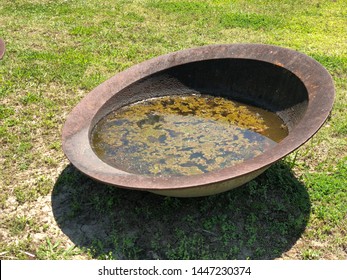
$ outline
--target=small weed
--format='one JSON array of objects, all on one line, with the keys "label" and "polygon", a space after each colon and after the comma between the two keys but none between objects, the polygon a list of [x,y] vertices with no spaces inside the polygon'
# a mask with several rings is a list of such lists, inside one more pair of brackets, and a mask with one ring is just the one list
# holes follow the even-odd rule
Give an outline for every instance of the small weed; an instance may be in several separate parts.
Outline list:
[{"label": "small weed", "polygon": [[205,259],[206,252],[204,250],[204,243],[203,238],[200,234],[196,233],[189,237],[184,231],[180,229],[175,229],[175,237],[177,238],[177,242],[169,248],[168,247],[167,256],[168,259],[182,259],[180,260],[196,259],[198,255],[200,259]]},{"label": "small weed", "polygon": [[28,152],[33,146],[31,142],[22,142],[20,143],[19,144],[17,150],[19,154],[23,153],[23,154]]},{"label": "small weed", "polygon": [[19,260],[26,260],[36,258],[35,251],[35,249],[32,244],[33,241],[31,237],[26,237],[28,238],[22,238],[18,240],[15,242],[10,242],[6,243],[2,242],[0,244],[0,252],[2,252],[1,258],[3,259],[14,260],[12,259]]},{"label": "small weed", "polygon": [[29,92],[30,93],[28,93],[24,96],[21,98],[21,102],[23,105],[36,104],[40,102],[41,102],[42,98],[39,94],[37,94]]},{"label": "small weed", "polygon": [[1,104],[0,107],[0,120],[3,120],[10,117],[11,116],[15,114],[15,111],[13,107],[9,107]]},{"label": "small weed", "polygon": [[39,176],[33,181],[29,182],[31,183],[19,185],[14,188],[14,192],[16,199],[18,203],[22,204],[28,201],[35,201],[38,197],[43,196],[45,196],[52,190],[53,186],[53,182],[51,178],[48,178],[44,176]]},{"label": "small weed", "polygon": [[11,220],[10,227],[10,231],[12,235],[17,235],[21,234],[25,230],[28,225],[28,227],[32,226],[33,222],[32,220],[24,216],[18,216],[20,217],[15,217],[15,218]]},{"label": "small weed", "polygon": [[36,251],[36,255],[38,259],[45,260],[55,260],[68,259],[77,254],[80,254],[82,251],[78,249],[73,246],[66,248],[62,246],[60,241],[53,242],[48,238],[47,238],[45,243],[39,246],[38,250]]},{"label": "small weed", "polygon": [[316,260],[320,258],[320,254],[319,251],[311,249],[308,249],[302,252],[302,259],[307,260]]}]

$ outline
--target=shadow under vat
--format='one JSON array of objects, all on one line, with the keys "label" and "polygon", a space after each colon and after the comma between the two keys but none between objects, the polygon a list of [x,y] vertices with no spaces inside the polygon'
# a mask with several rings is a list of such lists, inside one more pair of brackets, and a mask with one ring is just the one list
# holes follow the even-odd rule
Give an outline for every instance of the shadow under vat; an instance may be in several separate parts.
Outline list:
[{"label": "shadow under vat", "polygon": [[309,218],[310,208],[310,201],[304,185],[296,179],[289,166],[281,160],[254,180],[239,188],[217,195],[199,198],[174,198],[158,196],[150,193],[116,188],[96,182],[81,173],[71,165],[67,166],[56,181],[52,195],[52,204],[54,216],[62,231],[79,247],[89,249],[94,258],[137,259],[271,259],[279,257],[293,246],[305,229]]}]

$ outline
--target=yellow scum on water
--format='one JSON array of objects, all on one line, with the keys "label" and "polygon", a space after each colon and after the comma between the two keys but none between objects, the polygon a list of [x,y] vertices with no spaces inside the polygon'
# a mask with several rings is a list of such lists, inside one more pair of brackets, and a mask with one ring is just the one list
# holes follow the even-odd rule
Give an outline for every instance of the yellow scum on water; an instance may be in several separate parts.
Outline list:
[{"label": "yellow scum on water", "polygon": [[186,175],[199,174],[233,165],[244,160],[257,156],[270,146],[274,145],[274,141],[261,135],[268,127],[258,113],[251,111],[245,106],[227,99],[218,97],[195,95],[185,95],[183,96],[168,96],[150,99],[124,107],[110,114],[99,122],[93,132],[92,140],[94,149],[100,158],[109,164],[131,172],[150,175]]},{"label": "yellow scum on water", "polygon": [[[199,117],[221,122],[227,122],[239,126],[239,127],[251,129],[257,132],[264,131],[267,127],[262,119],[245,106],[225,98],[220,97],[204,96],[198,95],[173,96],[167,96],[155,98],[136,103],[114,112],[114,116],[122,114],[126,118],[142,118],[150,113],[162,114],[166,115],[169,114],[192,115]],[[136,115],[133,114],[136,109]]]}]

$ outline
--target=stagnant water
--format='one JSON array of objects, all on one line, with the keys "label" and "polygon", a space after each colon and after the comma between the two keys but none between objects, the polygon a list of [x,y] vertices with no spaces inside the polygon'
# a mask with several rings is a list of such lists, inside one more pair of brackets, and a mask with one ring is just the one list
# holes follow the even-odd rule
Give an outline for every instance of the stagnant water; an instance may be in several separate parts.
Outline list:
[{"label": "stagnant water", "polygon": [[200,174],[231,166],[259,155],[287,136],[288,131],[282,120],[274,113],[255,107],[229,100],[224,98],[205,95],[181,95],[160,97],[146,100],[121,108],[103,118],[94,128],[91,135],[92,147],[100,159],[110,165],[128,172],[145,175],[168,176],[179,176]]}]

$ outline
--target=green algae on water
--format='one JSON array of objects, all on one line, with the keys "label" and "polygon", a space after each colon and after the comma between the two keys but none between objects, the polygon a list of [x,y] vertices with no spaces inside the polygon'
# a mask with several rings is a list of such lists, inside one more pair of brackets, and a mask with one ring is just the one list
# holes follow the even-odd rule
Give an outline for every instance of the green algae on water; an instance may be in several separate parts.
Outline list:
[{"label": "green algae on water", "polygon": [[110,165],[128,172],[145,175],[166,176],[182,176],[200,174],[231,166],[259,155],[276,144],[286,136],[288,132],[281,119],[275,114],[262,109],[243,104],[223,98],[204,95],[180,95],[178,96],[166,96],[146,100],[123,107],[111,113],[105,117],[95,126],[91,137],[93,149],[100,159]]}]

